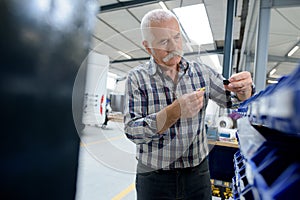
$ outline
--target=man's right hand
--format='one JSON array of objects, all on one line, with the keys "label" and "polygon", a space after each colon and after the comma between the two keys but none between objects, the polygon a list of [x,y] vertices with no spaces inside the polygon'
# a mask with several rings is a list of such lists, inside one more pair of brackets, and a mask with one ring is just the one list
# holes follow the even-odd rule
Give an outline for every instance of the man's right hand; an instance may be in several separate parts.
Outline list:
[{"label": "man's right hand", "polygon": [[190,118],[195,116],[200,110],[203,106],[203,101],[204,91],[199,91],[199,90],[191,93],[185,94],[180,97],[170,105],[163,109],[157,113],[157,129],[159,134],[164,132],[165,131],[171,126],[180,118]]},{"label": "man's right hand", "polygon": [[189,118],[193,117],[202,109],[203,105],[203,103],[204,91],[200,91],[198,90],[193,92],[185,94],[178,98],[178,103],[179,101],[181,115],[179,115],[183,118]]}]

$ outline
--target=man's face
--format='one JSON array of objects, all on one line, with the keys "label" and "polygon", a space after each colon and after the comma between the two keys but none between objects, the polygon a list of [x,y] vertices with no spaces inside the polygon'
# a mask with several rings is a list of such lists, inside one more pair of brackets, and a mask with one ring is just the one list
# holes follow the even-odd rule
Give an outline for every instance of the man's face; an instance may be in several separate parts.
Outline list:
[{"label": "man's face", "polygon": [[173,18],[168,20],[157,23],[151,23],[151,30],[150,30],[153,36],[153,38],[150,45],[145,45],[146,48],[149,53],[153,56],[155,60],[159,65],[172,67],[177,65],[180,61],[181,60],[181,56],[179,55],[175,55],[169,54],[174,51],[178,51],[181,52],[182,50],[182,40],[179,26],[176,20],[176,19]]}]

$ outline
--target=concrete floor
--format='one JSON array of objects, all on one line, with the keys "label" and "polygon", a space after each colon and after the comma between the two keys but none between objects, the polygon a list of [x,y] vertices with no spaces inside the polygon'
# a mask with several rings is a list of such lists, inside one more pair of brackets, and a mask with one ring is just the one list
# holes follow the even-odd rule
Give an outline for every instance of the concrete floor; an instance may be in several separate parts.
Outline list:
[{"label": "concrete floor", "polygon": [[107,128],[103,129],[95,127],[87,127],[83,130],[83,134],[80,136],[81,140],[81,145],[80,149],[77,188],[76,200],[119,200],[117,199],[131,200],[136,199],[135,189],[134,187],[136,163],[135,156],[135,145],[127,139],[123,133],[123,124],[116,122],[109,122]]},{"label": "concrete floor", "polygon": [[[136,168],[135,149],[135,145],[126,138],[123,132],[123,124],[118,122],[113,122],[109,121],[107,128],[103,129],[96,127],[91,127],[89,126],[85,128],[80,136],[81,140],[77,187],[76,200],[136,200],[135,185],[135,172]],[[213,197],[213,200],[217,200],[221,198]]]}]

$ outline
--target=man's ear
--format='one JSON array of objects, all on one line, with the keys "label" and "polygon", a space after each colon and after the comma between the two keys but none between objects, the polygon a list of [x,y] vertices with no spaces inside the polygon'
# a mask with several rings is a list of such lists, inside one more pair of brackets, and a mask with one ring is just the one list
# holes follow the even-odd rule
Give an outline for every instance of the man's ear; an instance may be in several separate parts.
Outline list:
[{"label": "man's ear", "polygon": [[144,40],[142,43],[145,48],[150,55],[152,55],[152,52],[149,46],[149,45],[148,41]]}]

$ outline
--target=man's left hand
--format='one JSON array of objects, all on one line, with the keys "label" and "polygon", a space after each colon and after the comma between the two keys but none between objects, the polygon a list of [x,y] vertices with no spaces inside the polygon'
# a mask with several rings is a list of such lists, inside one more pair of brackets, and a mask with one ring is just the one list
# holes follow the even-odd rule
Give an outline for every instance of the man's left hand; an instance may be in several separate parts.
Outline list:
[{"label": "man's left hand", "polygon": [[252,89],[252,80],[251,75],[249,72],[245,71],[238,73],[231,76],[229,79],[230,82],[229,85],[224,85],[225,89],[235,93],[238,96],[239,100],[245,100],[251,97]]}]

